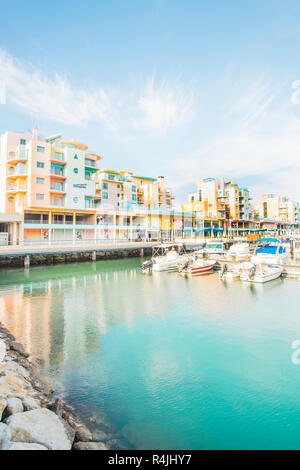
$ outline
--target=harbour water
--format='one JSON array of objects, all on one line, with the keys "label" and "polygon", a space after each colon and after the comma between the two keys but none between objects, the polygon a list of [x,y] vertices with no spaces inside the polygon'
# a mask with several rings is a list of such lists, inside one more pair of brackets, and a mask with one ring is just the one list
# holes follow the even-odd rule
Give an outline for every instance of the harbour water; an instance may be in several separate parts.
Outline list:
[{"label": "harbour water", "polygon": [[85,419],[105,412],[132,449],[300,449],[300,367],[292,363],[292,342],[300,338],[300,283],[294,280],[280,279],[261,286],[235,281],[226,283],[219,281],[217,273],[188,279],[176,273],[141,274],[139,259],[30,268],[30,270],[16,269],[0,271],[0,319],[23,343],[32,356],[40,362],[43,372],[54,379],[58,390]]}]

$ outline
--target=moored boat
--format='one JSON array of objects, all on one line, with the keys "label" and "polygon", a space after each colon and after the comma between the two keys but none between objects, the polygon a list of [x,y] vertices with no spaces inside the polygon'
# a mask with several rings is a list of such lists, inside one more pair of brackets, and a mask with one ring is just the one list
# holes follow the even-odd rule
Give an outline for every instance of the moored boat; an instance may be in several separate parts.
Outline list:
[{"label": "moored boat", "polygon": [[245,266],[240,276],[241,280],[248,282],[255,283],[263,283],[271,281],[279,278],[282,274],[283,268],[279,266],[269,265],[264,265],[260,264],[258,265],[250,263],[246,263],[250,266]]},{"label": "moored boat", "polygon": [[257,241],[257,243],[254,254],[251,258],[251,262],[255,264],[286,264],[288,259],[288,255],[280,240],[273,238],[262,238]]},{"label": "moored boat", "polygon": [[216,260],[202,259],[198,259],[190,258],[178,268],[180,273],[188,274],[193,275],[198,275],[208,273],[208,272],[213,270],[216,264]]},{"label": "moored boat", "polygon": [[151,260],[145,261],[141,267],[143,272],[158,271],[177,271],[180,263],[184,262],[188,258],[185,254],[183,245],[179,244],[175,244],[171,245],[161,245],[153,247],[153,251]]},{"label": "moored boat", "polygon": [[228,266],[225,262],[219,272],[219,276],[220,280],[232,280],[239,279],[241,274],[242,266],[243,265],[239,264],[236,266],[232,267],[228,267]]},{"label": "moored boat", "polygon": [[231,258],[233,258],[237,260],[248,259],[249,259],[251,255],[250,251],[250,247],[249,243],[244,242],[246,243],[236,243],[231,246],[226,254],[226,257],[230,259]]}]

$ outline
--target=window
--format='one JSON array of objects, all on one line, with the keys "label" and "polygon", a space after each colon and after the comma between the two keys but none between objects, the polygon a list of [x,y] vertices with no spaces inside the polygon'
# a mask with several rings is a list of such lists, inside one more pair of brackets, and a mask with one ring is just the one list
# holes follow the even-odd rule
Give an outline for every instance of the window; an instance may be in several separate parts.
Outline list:
[{"label": "window", "polygon": [[44,194],[38,193],[36,195],[36,200],[44,200]]},{"label": "window", "polygon": [[108,189],[108,183],[105,183],[104,181],[103,185],[103,189]]},{"label": "window", "polygon": [[42,162],[37,161],[37,167],[40,168],[44,168],[45,166],[46,165]]},{"label": "window", "polygon": [[64,190],[63,185],[63,183],[61,182],[55,181],[53,184],[53,189],[57,190],[62,191]]},{"label": "window", "polygon": [[114,175],[108,175],[108,179],[110,180],[114,180],[115,179]]},{"label": "window", "polygon": [[26,140],[24,139],[20,139],[20,143],[21,145],[25,145],[26,144]]},{"label": "window", "polygon": [[41,152],[41,153],[45,152],[45,147],[39,146],[37,146],[37,152]]},{"label": "window", "polygon": [[44,184],[45,180],[46,179],[37,177],[36,179],[36,183],[39,184]]},{"label": "window", "polygon": [[78,168],[74,168],[73,171],[75,174],[78,174]]},{"label": "window", "polygon": [[61,161],[63,160],[63,153],[59,152],[54,152],[54,158],[58,160],[62,160]]},{"label": "window", "polygon": [[136,186],[132,186],[132,192],[136,192]]},{"label": "window", "polygon": [[103,199],[108,199],[108,193],[107,192],[103,192],[102,195]]},{"label": "window", "polygon": [[74,197],[73,200],[73,201],[76,205],[78,202],[78,197]]},{"label": "window", "polygon": [[136,201],[136,195],[134,194],[132,194],[132,200],[135,201]]},{"label": "window", "polygon": [[76,153],[74,156],[75,157],[73,158],[78,160],[78,155]]},{"label": "window", "polygon": [[119,192],[117,195],[118,199],[120,196]]}]

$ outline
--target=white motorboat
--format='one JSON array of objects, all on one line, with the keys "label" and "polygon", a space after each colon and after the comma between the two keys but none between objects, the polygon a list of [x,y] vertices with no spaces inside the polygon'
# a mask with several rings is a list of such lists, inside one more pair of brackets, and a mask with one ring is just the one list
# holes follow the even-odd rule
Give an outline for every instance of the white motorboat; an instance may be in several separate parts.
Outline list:
[{"label": "white motorboat", "polygon": [[288,258],[288,254],[282,244],[279,239],[273,238],[262,238],[257,241],[257,244],[253,255],[251,258],[251,262],[255,264],[286,264]]},{"label": "white motorboat", "polygon": [[227,267],[229,266],[225,263],[222,267],[222,268],[219,272],[219,276],[220,280],[232,280],[239,279],[242,269],[242,265],[240,264],[236,265],[238,266],[231,267]]},{"label": "white motorboat", "polygon": [[151,260],[145,261],[142,265],[142,269],[144,272],[155,271],[174,271],[178,270],[178,266],[182,263],[187,260],[187,255],[184,254],[184,250],[183,245],[178,245],[175,244],[171,245],[161,245],[153,247],[153,251]]},{"label": "white motorboat", "polygon": [[244,263],[244,268],[242,271],[240,276],[241,280],[253,283],[263,283],[271,281],[276,279],[280,277],[283,271],[283,268],[279,266],[269,265],[263,266],[265,265],[260,264]]},{"label": "white motorboat", "polygon": [[193,275],[199,275],[207,273],[213,270],[216,264],[216,260],[200,259],[196,257],[191,257],[188,259],[183,263],[179,266],[179,272],[181,273]]},{"label": "white motorboat", "polygon": [[249,243],[244,242],[246,243],[236,243],[231,246],[226,254],[226,257],[230,259],[231,258],[233,258],[237,260],[247,259],[251,256]]},{"label": "white motorboat", "polygon": [[199,249],[197,253],[207,255],[224,255],[225,253],[226,252],[224,243],[221,241],[208,241],[204,247],[205,248]]}]

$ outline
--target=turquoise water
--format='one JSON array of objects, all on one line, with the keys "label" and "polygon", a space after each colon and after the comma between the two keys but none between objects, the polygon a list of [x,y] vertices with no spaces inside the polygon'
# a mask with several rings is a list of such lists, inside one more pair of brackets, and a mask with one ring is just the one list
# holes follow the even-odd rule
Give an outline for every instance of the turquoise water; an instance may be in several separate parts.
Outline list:
[{"label": "turquoise water", "polygon": [[0,272],[0,319],[23,341],[33,357],[39,360],[45,373],[53,376],[59,390],[76,408],[86,418],[92,414],[104,411],[118,430],[129,442],[131,448],[182,449],[300,449],[300,366],[293,365],[291,343],[300,337],[300,283],[292,280],[277,280],[265,285],[254,285],[238,282],[222,283],[215,274],[186,279],[177,273],[157,273],[146,275],[139,271],[140,260],[116,261],[33,268],[29,270],[9,270]]}]

